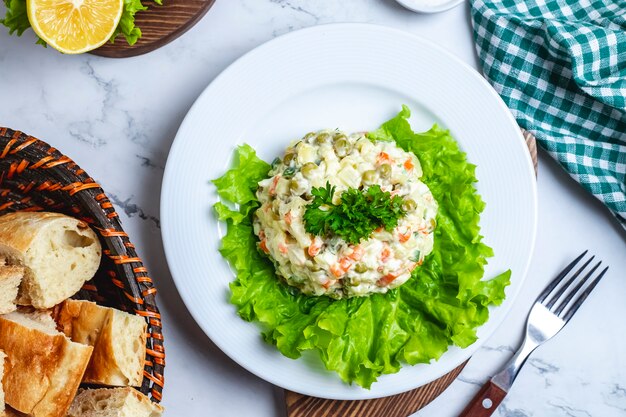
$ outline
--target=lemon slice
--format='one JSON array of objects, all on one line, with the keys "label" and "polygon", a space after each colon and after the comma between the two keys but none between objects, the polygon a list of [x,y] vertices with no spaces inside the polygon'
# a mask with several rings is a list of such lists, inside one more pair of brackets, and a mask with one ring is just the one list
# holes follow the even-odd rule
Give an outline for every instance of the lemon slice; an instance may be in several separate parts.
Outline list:
[{"label": "lemon slice", "polygon": [[97,48],[105,43],[112,35],[120,20],[123,9],[123,0],[27,0],[27,6],[28,18],[35,33],[49,45],[61,52],[68,54],[74,54],[83,53]]}]

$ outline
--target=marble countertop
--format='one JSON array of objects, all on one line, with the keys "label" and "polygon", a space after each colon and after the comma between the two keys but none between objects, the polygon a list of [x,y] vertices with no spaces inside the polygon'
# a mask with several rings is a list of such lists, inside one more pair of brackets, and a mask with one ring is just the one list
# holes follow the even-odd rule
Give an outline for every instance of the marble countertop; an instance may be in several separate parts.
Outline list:
[{"label": "marble countertop", "polygon": [[[284,415],[282,391],[246,372],[218,350],[196,325],[178,295],[167,267],[160,238],[159,209],[160,187],[168,151],[178,127],[194,100],[216,75],[245,52],[278,35],[304,27],[330,22],[354,21],[381,24],[412,32],[437,42],[476,68],[477,62],[471,36],[468,4],[437,15],[417,15],[399,6],[392,0],[219,0],[202,21],[182,37],[162,49],[140,57],[116,60],[86,55],[68,57],[36,45],[31,31],[16,39],[0,27],[0,125],[18,129],[45,140],[74,159],[96,179],[109,194],[158,287],[166,338],[167,362],[164,401],[168,416],[192,416],[196,415],[269,417]],[[414,415],[424,417],[456,416],[483,383],[508,359],[521,339],[523,323],[529,306],[551,276],[586,247],[600,256],[612,268],[569,325],[530,358],[506,399],[494,415],[502,417],[545,416],[626,416],[626,301],[626,235],[599,202],[590,197],[541,151],[538,184],[539,202],[539,231],[529,276],[508,319],[471,361],[451,387],[431,404]]]}]

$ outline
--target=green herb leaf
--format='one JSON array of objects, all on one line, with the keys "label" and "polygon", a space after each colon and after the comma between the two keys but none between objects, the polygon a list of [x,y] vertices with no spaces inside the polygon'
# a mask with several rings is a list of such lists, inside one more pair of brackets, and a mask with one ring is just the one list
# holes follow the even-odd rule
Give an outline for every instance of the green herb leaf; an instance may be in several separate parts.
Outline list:
[{"label": "green herb leaf", "polygon": [[376,228],[382,227],[390,231],[397,226],[398,221],[405,213],[402,208],[403,199],[398,196],[393,196],[388,192],[383,192],[379,185],[373,185],[364,191],[351,188],[343,192],[340,197],[341,201],[337,206],[332,201],[335,190],[328,182],[325,187],[312,188],[311,193],[314,197],[313,201],[308,205],[303,217],[306,231],[319,236],[338,236],[352,244],[357,244],[361,239],[368,238]]}]

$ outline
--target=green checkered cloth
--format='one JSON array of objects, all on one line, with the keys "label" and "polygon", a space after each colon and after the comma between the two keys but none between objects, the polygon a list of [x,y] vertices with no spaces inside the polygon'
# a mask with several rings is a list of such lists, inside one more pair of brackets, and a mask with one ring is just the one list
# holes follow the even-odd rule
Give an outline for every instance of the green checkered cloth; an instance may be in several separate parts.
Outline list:
[{"label": "green checkered cloth", "polygon": [[477,51],[485,74],[511,110],[520,126],[534,134],[542,147],[561,164],[570,175],[607,206],[626,229],[626,1],[562,0],[471,0],[472,6],[471,14]]}]

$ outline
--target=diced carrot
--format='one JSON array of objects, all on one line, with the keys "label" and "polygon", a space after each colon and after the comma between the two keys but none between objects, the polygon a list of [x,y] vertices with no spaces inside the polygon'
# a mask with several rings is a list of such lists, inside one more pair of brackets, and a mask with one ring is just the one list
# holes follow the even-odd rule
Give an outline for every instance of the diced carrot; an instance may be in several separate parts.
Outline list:
[{"label": "diced carrot", "polygon": [[406,229],[408,230],[404,233],[399,233],[399,240],[402,244],[403,243],[407,242],[410,238],[412,234],[410,229]]},{"label": "diced carrot", "polygon": [[269,195],[272,196],[276,194],[276,192],[277,184],[281,176],[280,175],[276,175],[273,180],[272,184],[269,190]]},{"label": "diced carrot", "polygon": [[417,231],[425,235],[429,234],[428,230],[426,225],[422,226],[419,226]]},{"label": "diced carrot", "polygon": [[269,251],[266,244],[266,240],[264,239],[260,241],[259,245],[262,251],[266,253],[267,255],[269,252]]},{"label": "diced carrot", "polygon": [[317,238],[314,238],[311,244],[308,249],[308,254],[313,257],[317,255],[320,251],[322,244],[321,240],[316,237]]},{"label": "diced carrot", "polygon": [[381,252],[381,260],[384,262],[386,262],[389,258],[391,254],[390,248],[386,246]]},{"label": "diced carrot", "polygon": [[385,230],[384,227],[381,226],[374,230],[374,232],[379,233],[384,231]]},{"label": "diced carrot", "polygon": [[414,166],[413,162],[411,158],[408,158],[404,163],[404,168],[408,171],[412,170],[414,167]]},{"label": "diced carrot", "polygon": [[397,277],[399,275],[395,273],[389,273],[378,280],[377,283],[380,286],[386,286],[393,282]]},{"label": "diced carrot", "polygon": [[344,271],[344,273],[352,267],[353,263],[353,262],[349,257],[345,257],[341,259],[339,263],[341,267]]},{"label": "diced carrot", "polygon": [[281,242],[278,246],[279,250],[282,254],[286,254],[288,253],[288,249],[286,245],[285,244]]},{"label": "diced carrot", "polygon": [[289,225],[291,225],[292,221],[292,218],[291,211],[288,211],[285,215],[285,222]]},{"label": "diced carrot", "polygon": [[261,240],[264,240],[266,238],[266,234],[265,234],[264,230],[260,230],[258,235]]},{"label": "diced carrot", "polygon": [[377,158],[377,163],[380,164],[392,162],[390,157],[387,153],[383,152],[380,152]]},{"label": "diced carrot", "polygon": [[359,261],[363,256],[364,254],[364,249],[359,245],[358,245],[353,248],[353,251],[351,255],[349,255],[349,258],[355,261]]},{"label": "diced carrot", "polygon": [[337,281],[335,280],[328,280],[323,284],[321,285],[326,289],[327,289]]},{"label": "diced carrot", "polygon": [[334,276],[338,278],[344,275],[346,272],[341,266],[341,265],[337,263],[338,264],[333,264],[330,268],[331,272]]}]

